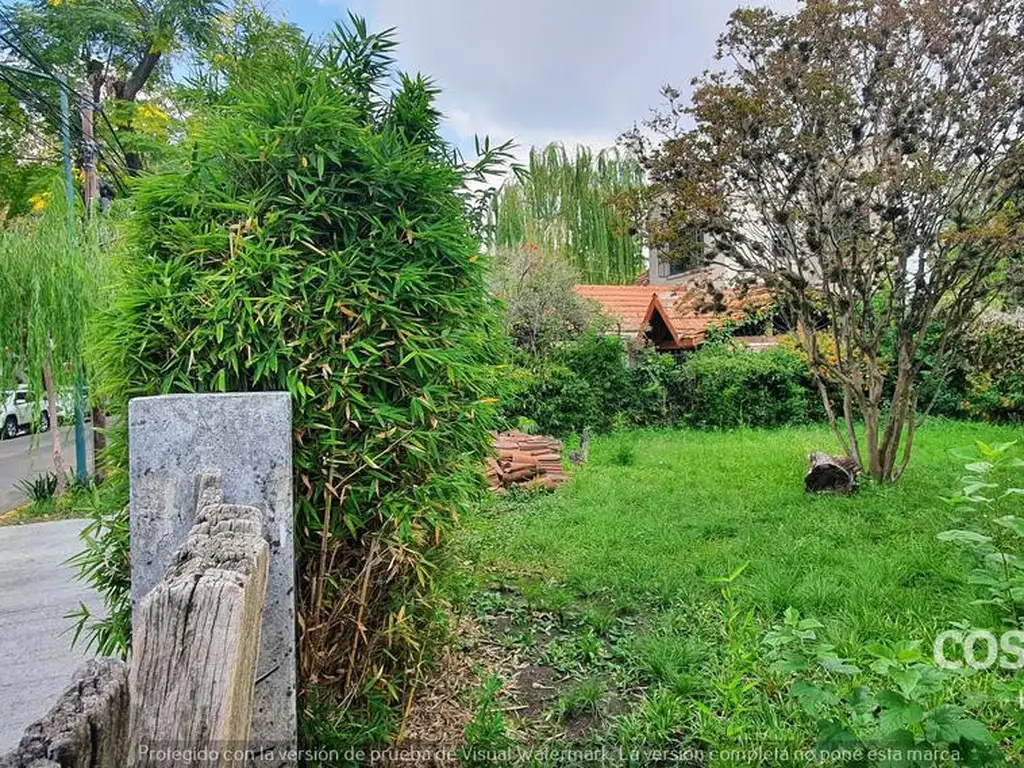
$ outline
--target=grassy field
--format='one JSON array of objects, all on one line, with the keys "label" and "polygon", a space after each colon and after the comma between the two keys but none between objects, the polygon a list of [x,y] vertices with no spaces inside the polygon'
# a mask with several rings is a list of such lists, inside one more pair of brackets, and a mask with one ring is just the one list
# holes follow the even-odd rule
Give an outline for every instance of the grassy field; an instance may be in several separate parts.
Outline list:
[{"label": "grassy field", "polygon": [[[1023,672],[936,673],[931,661],[935,635],[954,626],[1003,630],[998,612],[975,602],[979,595],[965,578],[971,564],[959,550],[935,536],[945,529],[964,527],[962,516],[938,497],[955,491],[964,461],[950,454],[952,449],[970,450],[974,441],[1008,441],[1024,436],[1020,429],[935,421],[920,431],[913,465],[898,487],[865,486],[853,497],[806,496],[801,485],[808,452],[832,445],[826,431],[815,428],[720,433],[685,431],[626,432],[594,441],[590,461],[557,493],[502,501],[465,521],[441,589],[453,607],[474,690],[459,694],[470,711],[461,721],[468,748],[572,743],[598,748],[638,764],[784,764],[802,748],[850,743],[886,745],[944,744],[957,752],[922,762],[991,764],[997,751],[1019,762],[1024,746]],[[724,751],[730,748],[777,751],[778,761]],[[976,732],[975,718],[986,725],[990,735]],[[890,757],[863,763],[904,764]]]}]

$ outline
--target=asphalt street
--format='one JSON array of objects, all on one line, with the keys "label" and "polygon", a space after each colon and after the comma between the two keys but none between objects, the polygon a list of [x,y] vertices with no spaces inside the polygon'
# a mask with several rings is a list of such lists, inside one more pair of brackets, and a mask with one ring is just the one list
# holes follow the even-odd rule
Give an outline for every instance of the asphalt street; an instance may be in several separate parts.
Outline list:
[{"label": "asphalt street", "polygon": [[[53,469],[52,451],[53,439],[52,432],[37,434],[25,434],[12,439],[0,440],[0,514],[25,502],[24,493],[16,486],[24,479]],[[73,471],[76,465],[73,427],[64,427],[60,430],[65,456],[69,470]],[[86,434],[87,459],[90,473],[92,469],[92,440],[91,425],[86,423]]]},{"label": "asphalt street", "polygon": [[63,617],[84,602],[95,612],[100,608],[100,598],[73,579],[73,569],[64,564],[66,559],[80,550],[79,532],[86,523],[81,520],[62,520],[18,526],[0,527],[0,757],[16,746],[25,727],[45,714],[70,682],[72,674],[87,658],[83,651],[70,649],[70,621]]}]

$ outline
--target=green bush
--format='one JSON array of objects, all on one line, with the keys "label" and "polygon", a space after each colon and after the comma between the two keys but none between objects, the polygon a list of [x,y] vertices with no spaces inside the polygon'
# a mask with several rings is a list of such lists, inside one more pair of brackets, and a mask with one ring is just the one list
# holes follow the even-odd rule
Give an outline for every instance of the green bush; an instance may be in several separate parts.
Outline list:
[{"label": "green bush", "polygon": [[[140,181],[122,289],[97,330],[98,357],[114,411],[123,425],[128,398],[159,393],[288,390],[293,404],[300,675],[303,683],[333,681],[333,693],[398,696],[420,653],[416,608],[427,596],[438,544],[482,485],[479,468],[491,442],[493,370],[503,348],[474,225],[478,218],[464,183],[505,155],[489,151],[473,169],[462,165],[440,135],[434,88],[424,78],[392,77],[392,34],[371,35],[357,19],[352,30],[340,29],[326,47],[305,46],[290,67],[230,94],[230,107],[201,118],[189,138],[191,155],[183,170],[151,176]],[[112,548],[96,545],[90,577],[124,589],[126,559],[106,570],[94,561]],[[115,537],[125,514],[118,510],[102,527]],[[123,614],[127,604],[116,589],[107,602]]]},{"label": "green bush", "polygon": [[520,417],[534,421],[539,433],[563,436],[579,431],[590,423],[594,412],[592,392],[589,383],[565,366],[551,363],[545,363],[528,368],[516,368],[511,375],[513,389],[507,392],[504,403],[504,410],[509,426],[516,426]]},{"label": "green bush", "polygon": [[795,352],[781,347],[755,352],[713,342],[679,362],[671,356],[644,349],[628,358],[624,343],[617,337],[592,334],[557,348],[548,357],[538,358],[520,354],[504,378],[504,417],[511,427],[522,417],[535,421],[539,432],[563,436],[581,431],[584,426],[607,432],[618,426],[655,427],[681,425],[713,428],[772,427],[823,418],[820,401],[804,360]]},{"label": "green bush", "polygon": [[922,406],[931,408],[931,413],[956,418],[965,418],[996,422],[1018,422],[1024,420],[1024,331],[1014,325],[996,321],[981,322],[960,338],[954,340],[944,355],[939,355],[940,324],[931,328],[922,344],[921,355],[923,363],[919,398]]},{"label": "green bush", "polygon": [[683,365],[679,392],[685,404],[686,421],[693,426],[721,428],[750,427],[773,427],[809,420],[812,403],[807,366],[796,353],[782,348],[775,348],[754,352],[715,345],[709,345],[687,358]]},{"label": "green bush", "polygon": [[535,357],[520,353],[516,355],[514,364],[505,378],[504,409],[506,420],[512,426],[522,417],[536,422],[539,432],[562,436],[581,431],[585,425],[599,431],[610,431],[619,421],[640,426],[664,423],[664,391],[660,384],[652,378],[647,369],[629,368],[625,345],[618,337],[589,333],[577,340],[560,346],[544,357]]},{"label": "green bush", "polygon": [[614,426],[616,415],[629,409],[633,383],[628,369],[625,346],[620,338],[591,332],[575,342],[564,346],[555,351],[554,358],[589,386],[589,396],[583,405],[587,410],[588,415],[586,423],[599,431],[608,431]]},{"label": "green bush", "polygon": [[970,336],[965,360],[967,369],[963,408],[967,415],[973,418],[999,422],[1006,421],[1018,422],[1024,420],[1024,330],[1011,325],[999,324],[984,325]]}]

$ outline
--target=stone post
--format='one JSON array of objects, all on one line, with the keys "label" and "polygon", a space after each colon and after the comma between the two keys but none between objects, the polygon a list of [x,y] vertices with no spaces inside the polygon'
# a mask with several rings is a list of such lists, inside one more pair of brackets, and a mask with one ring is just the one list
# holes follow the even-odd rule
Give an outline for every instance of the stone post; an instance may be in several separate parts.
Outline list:
[{"label": "stone post", "polygon": [[[295,747],[297,739],[296,704],[295,595],[293,528],[291,402],[287,392],[155,396],[135,399],[129,403],[129,445],[132,588],[133,609],[161,581],[194,524],[201,489],[198,478],[211,474],[221,477],[223,503],[256,507],[262,514],[262,533],[269,546],[269,565],[258,658],[250,740],[253,749],[281,754]],[[294,763],[283,758],[274,762],[259,762],[261,766],[288,766]]]}]

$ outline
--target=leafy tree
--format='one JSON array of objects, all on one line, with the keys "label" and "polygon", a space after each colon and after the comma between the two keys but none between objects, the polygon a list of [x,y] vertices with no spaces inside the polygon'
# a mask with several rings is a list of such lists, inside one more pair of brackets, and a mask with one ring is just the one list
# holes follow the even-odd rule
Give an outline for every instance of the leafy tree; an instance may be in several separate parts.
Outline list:
[{"label": "leafy tree", "polygon": [[50,176],[46,163],[48,156],[38,157],[32,156],[25,140],[29,127],[29,117],[22,105],[6,83],[0,83],[0,226],[6,218],[27,213],[31,207],[30,197],[47,190]]},{"label": "leafy tree", "polygon": [[[40,213],[11,220],[0,232],[0,259],[4,265],[0,272],[0,342],[4,350],[3,372],[6,386],[12,386],[17,372],[24,376],[31,393],[45,393],[47,415],[50,424],[56,427],[58,414],[58,388],[71,386],[82,366],[82,344],[93,294],[90,282],[90,272],[77,245],[78,233],[69,232],[69,219],[65,192],[58,178],[37,201]],[[67,468],[59,431],[53,430],[53,456],[59,492],[63,492],[67,479]]]},{"label": "leafy tree", "polygon": [[[394,75],[391,54],[396,42],[391,32],[372,34],[357,18],[322,47],[304,42],[286,66],[228,88],[229,107],[206,113],[188,139],[193,150],[183,169],[143,177],[132,200],[137,207],[120,293],[95,330],[98,356],[114,412],[122,413],[130,397],[166,392],[288,390],[293,406],[300,668],[305,694],[317,683],[355,699],[379,682],[386,697],[399,694],[415,657],[417,606],[427,596],[436,547],[481,483],[480,464],[490,445],[492,373],[489,363],[500,349],[496,312],[485,282],[485,267],[463,195],[467,179],[492,170],[501,153],[491,152],[470,168],[457,163],[440,134],[434,87],[421,76]],[[106,648],[114,630],[126,627],[124,511],[105,517],[79,564],[87,576],[106,588],[108,605],[121,614],[95,637]]]},{"label": "leafy tree", "polygon": [[[185,50],[206,46],[214,33],[213,20],[223,8],[222,0],[24,0],[13,5],[4,17],[10,26],[5,42],[14,53],[36,67],[63,72],[74,82],[88,82],[93,102],[99,103],[104,96],[121,104],[113,112],[118,142],[126,149],[125,158],[129,172],[138,172],[143,166],[143,157],[139,150],[149,145],[135,137],[136,122],[152,118],[152,112],[135,104],[141,93],[169,75],[173,57]],[[96,130],[103,131],[106,124],[99,123]]]},{"label": "leafy tree", "polygon": [[[736,11],[718,45],[718,58],[731,62],[728,70],[709,72],[696,81],[691,105],[683,108],[678,90],[667,88],[668,106],[647,125],[662,142],[653,148],[638,131],[627,138],[627,145],[641,152],[656,184],[651,192],[664,216],[652,219],[652,241],[670,250],[695,229],[709,233],[715,255],[770,285],[795,308],[801,339],[810,359],[835,432],[847,453],[859,460],[863,444],[870,474],[881,481],[897,481],[910,460],[919,401],[917,385],[924,357],[917,350],[930,323],[943,324],[943,343],[959,334],[991,293],[1005,259],[1020,249],[1024,231],[1013,193],[1021,178],[1020,134],[1024,112],[1024,5],[996,0],[810,0],[793,16],[756,8]],[[830,317],[828,354],[814,330],[821,309]],[[834,381],[842,389],[841,407],[833,405],[827,387]],[[892,338],[893,360],[885,361],[879,350]],[[853,428],[863,420],[863,441]]]},{"label": "leafy tree", "polygon": [[296,26],[273,18],[256,2],[249,0],[236,0],[230,11],[219,15],[214,25],[214,34],[210,35],[193,51],[190,74],[177,94],[185,104],[210,106],[224,103],[238,93],[238,88],[245,83],[253,84],[266,77],[273,77],[278,69],[289,66],[304,43],[305,34]]},{"label": "leafy tree", "polygon": [[560,144],[552,144],[542,150],[531,149],[528,172],[509,179],[495,198],[490,214],[490,246],[518,247],[535,244],[561,255],[586,283],[631,284],[643,268],[640,239],[614,203],[617,197],[643,186],[644,171],[631,156],[610,149],[595,154],[582,146],[571,158]]},{"label": "leafy tree", "polygon": [[558,345],[577,337],[595,323],[597,313],[587,306],[582,298],[573,292],[573,287],[578,281],[577,275],[561,255],[532,243],[518,247],[508,246],[497,248],[492,255],[491,287],[505,304],[504,320],[505,328],[513,343],[534,355],[543,354]]}]

